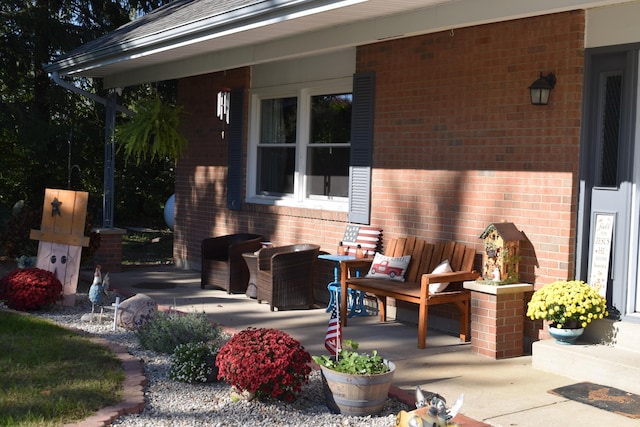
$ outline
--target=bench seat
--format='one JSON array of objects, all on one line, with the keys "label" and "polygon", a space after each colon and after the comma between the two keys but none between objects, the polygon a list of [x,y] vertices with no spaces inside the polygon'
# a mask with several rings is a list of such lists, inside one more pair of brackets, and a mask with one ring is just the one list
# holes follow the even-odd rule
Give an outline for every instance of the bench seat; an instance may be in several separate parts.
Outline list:
[{"label": "bench seat", "polygon": [[[461,243],[451,241],[432,244],[414,237],[402,237],[389,241],[385,248],[385,255],[395,257],[411,255],[411,260],[407,268],[404,283],[382,278],[353,277],[348,273],[358,268],[362,271],[367,271],[372,260],[360,260],[346,261],[341,271],[341,323],[346,327],[346,297],[347,289],[359,290],[375,296],[378,300],[381,323],[387,320],[387,297],[419,305],[418,336],[418,348],[425,348],[428,313],[428,307],[441,304],[454,304],[460,313],[460,338],[464,341],[469,341],[470,292],[462,288],[461,282],[478,278],[479,274],[472,269],[476,250]],[[445,291],[436,293],[429,293],[429,283],[451,282]],[[449,260],[453,272],[432,274],[435,267],[445,260]]]}]

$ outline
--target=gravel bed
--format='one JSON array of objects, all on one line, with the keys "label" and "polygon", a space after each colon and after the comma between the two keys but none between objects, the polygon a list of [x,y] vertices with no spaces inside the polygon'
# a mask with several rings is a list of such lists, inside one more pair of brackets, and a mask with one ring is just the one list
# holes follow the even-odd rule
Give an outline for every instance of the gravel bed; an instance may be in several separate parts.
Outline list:
[{"label": "gravel bed", "polygon": [[140,414],[126,415],[115,420],[114,426],[144,427],[151,426],[229,426],[252,425],[332,427],[344,426],[383,427],[394,426],[397,413],[401,410],[411,410],[407,405],[394,399],[388,399],[381,414],[376,416],[356,417],[330,413],[325,404],[320,372],[314,370],[296,401],[289,403],[274,400],[260,401],[231,400],[231,387],[222,382],[194,384],[183,383],[169,379],[170,356],[143,349],[139,344],[134,333],[120,328],[113,330],[112,311],[107,309],[102,323],[81,321],[81,316],[92,311],[87,294],[77,294],[75,307],[57,306],[46,312],[38,312],[34,314],[118,343],[128,348],[129,353],[143,361],[147,378],[145,393],[145,409]]}]

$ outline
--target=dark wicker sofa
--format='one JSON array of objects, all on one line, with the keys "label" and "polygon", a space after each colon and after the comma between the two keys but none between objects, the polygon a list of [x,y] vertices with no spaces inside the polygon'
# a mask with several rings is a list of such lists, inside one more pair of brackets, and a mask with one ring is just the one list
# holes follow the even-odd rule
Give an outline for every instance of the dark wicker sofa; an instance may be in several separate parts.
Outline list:
[{"label": "dark wicker sofa", "polygon": [[267,301],[272,312],[276,306],[279,310],[297,307],[311,307],[313,303],[313,269],[321,246],[312,244],[296,244],[277,247],[263,248],[258,253],[258,269],[257,298],[258,302]]},{"label": "dark wicker sofa", "polygon": [[215,237],[204,239],[201,243],[201,289],[210,286],[223,289],[230,293],[244,293],[247,288],[249,277],[249,271],[241,253],[254,252],[260,249],[263,237],[256,234],[240,233],[235,234]]}]

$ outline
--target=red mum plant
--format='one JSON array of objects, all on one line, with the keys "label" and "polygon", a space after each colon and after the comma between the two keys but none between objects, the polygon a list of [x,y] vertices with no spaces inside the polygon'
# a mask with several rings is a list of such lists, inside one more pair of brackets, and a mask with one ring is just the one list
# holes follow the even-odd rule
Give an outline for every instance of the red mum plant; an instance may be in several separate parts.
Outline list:
[{"label": "red mum plant", "polygon": [[286,401],[291,401],[295,399],[295,395],[301,391],[302,385],[308,382],[308,377],[311,369],[308,363],[312,360],[310,355],[299,342],[286,333],[275,329],[259,328],[249,328],[234,335],[220,350],[216,359],[216,364],[219,369],[218,378],[235,387],[238,391],[254,393],[257,398],[270,397]]},{"label": "red mum plant", "polygon": [[4,300],[7,306],[13,309],[22,311],[31,310],[38,310],[62,299],[63,286],[59,279],[51,272],[37,268],[26,268],[24,269],[15,269],[0,280],[0,300]]}]

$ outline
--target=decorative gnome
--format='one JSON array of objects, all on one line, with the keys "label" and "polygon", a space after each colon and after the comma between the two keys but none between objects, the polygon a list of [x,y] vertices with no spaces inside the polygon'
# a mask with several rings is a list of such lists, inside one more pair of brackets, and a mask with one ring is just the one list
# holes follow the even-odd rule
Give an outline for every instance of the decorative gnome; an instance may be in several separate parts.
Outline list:
[{"label": "decorative gnome", "polygon": [[92,319],[95,312],[95,306],[99,305],[101,308],[100,316],[102,317],[103,309],[102,304],[105,299],[108,295],[109,287],[110,283],[109,276],[109,272],[105,276],[103,281],[101,271],[101,266],[97,265],[94,273],[94,277],[93,282],[89,290],[89,299],[92,303],[92,314],[91,312]]},{"label": "decorative gnome", "polygon": [[458,413],[463,403],[463,395],[460,395],[456,401],[450,408],[446,408],[446,402],[443,397],[435,393],[431,395],[429,399],[426,399],[419,386],[416,389],[416,408],[418,409],[409,412],[405,411],[401,411],[396,418],[396,427],[443,427],[458,426],[459,424],[451,421]]}]

